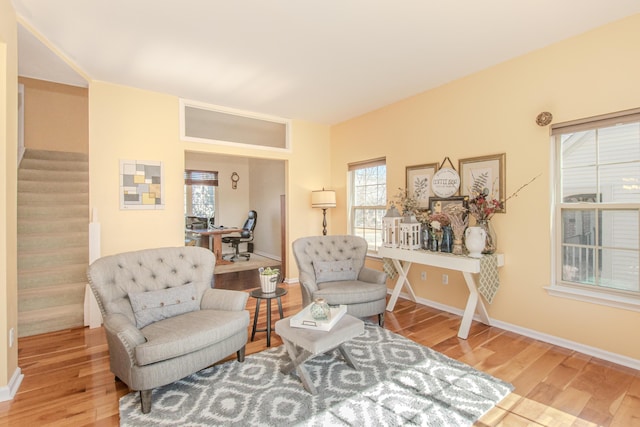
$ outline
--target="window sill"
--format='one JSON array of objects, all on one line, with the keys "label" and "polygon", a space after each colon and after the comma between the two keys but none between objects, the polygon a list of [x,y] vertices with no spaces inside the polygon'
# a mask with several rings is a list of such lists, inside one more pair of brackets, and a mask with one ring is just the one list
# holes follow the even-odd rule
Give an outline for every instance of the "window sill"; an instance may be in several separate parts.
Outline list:
[{"label": "window sill", "polygon": [[597,292],[560,285],[553,285],[545,288],[548,293],[552,296],[565,298],[617,308],[638,312],[640,312],[640,300],[634,298]]}]

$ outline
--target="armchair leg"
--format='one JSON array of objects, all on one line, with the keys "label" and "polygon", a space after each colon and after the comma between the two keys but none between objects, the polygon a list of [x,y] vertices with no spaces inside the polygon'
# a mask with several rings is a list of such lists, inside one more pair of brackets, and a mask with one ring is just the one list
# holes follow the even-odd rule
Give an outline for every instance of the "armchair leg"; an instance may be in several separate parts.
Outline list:
[{"label": "armchair leg", "polygon": [[140,390],[141,406],[142,413],[146,414],[150,413],[151,408],[152,394],[152,390]]},{"label": "armchair leg", "polygon": [[384,327],[384,323],[385,317],[384,319],[385,313],[383,312],[379,314],[378,315],[378,322],[380,327]]},{"label": "armchair leg", "polygon": [[244,362],[245,358],[245,356],[246,346],[243,346],[242,348],[237,351],[237,358],[238,362]]}]

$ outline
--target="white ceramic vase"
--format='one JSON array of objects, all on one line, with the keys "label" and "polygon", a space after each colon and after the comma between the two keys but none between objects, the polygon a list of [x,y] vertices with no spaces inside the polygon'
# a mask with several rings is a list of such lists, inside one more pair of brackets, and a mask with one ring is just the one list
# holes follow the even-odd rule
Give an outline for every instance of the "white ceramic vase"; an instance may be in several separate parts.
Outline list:
[{"label": "white ceramic vase", "polygon": [[468,256],[474,258],[479,258],[482,256],[482,252],[485,246],[486,238],[486,233],[484,229],[480,227],[474,226],[476,227],[468,227],[465,232],[465,246],[469,252]]}]

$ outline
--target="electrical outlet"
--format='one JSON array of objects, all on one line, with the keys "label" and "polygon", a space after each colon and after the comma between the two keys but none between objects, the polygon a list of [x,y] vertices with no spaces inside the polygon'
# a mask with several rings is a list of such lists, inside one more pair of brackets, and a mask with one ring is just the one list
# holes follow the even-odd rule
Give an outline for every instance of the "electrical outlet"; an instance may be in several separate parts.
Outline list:
[{"label": "electrical outlet", "polygon": [[9,335],[9,347],[12,347],[14,342],[15,336],[15,332],[14,328],[10,328]]},{"label": "electrical outlet", "polygon": [[422,281],[426,281],[427,277],[426,271],[422,271],[420,277]]},{"label": "electrical outlet", "polygon": [[448,283],[448,276],[447,274],[443,274],[442,277],[442,284],[447,285]]}]

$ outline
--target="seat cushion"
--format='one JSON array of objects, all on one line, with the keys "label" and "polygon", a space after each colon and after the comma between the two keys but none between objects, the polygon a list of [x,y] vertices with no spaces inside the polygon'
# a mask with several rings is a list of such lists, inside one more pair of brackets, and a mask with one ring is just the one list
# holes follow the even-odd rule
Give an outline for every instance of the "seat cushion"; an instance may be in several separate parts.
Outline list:
[{"label": "seat cushion", "polygon": [[326,282],[318,284],[319,290],[315,291],[313,295],[314,298],[323,297],[330,304],[355,304],[375,301],[386,298],[387,290],[386,285],[357,281],[334,281],[332,282]]},{"label": "seat cushion", "polygon": [[200,310],[183,314],[156,322],[149,325],[141,330],[147,341],[135,348],[135,355],[137,364],[142,366],[191,353],[222,341],[248,328],[249,316],[247,311]]}]

